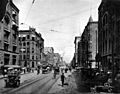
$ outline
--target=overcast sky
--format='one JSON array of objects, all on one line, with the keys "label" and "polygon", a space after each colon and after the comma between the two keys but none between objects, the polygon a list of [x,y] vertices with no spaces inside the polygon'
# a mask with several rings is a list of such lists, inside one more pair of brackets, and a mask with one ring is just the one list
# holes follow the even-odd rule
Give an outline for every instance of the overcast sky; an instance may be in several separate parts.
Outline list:
[{"label": "overcast sky", "polygon": [[97,21],[98,19],[98,7],[100,4],[101,0],[35,0],[35,1],[32,5],[33,0],[13,0],[13,1],[20,11],[19,16],[19,23],[25,23],[24,25],[20,25],[20,28],[18,29],[26,29],[29,27],[27,26],[32,26],[37,29],[36,30],[36,31],[41,33],[45,43],[45,47],[54,47],[55,52],[57,52],[61,54],[61,56],[64,56],[64,60],[69,63],[71,61],[74,54],[74,42],[75,36],[80,36],[83,31],[85,26],[87,23],[90,16],[91,14],[92,16],[94,21]]}]

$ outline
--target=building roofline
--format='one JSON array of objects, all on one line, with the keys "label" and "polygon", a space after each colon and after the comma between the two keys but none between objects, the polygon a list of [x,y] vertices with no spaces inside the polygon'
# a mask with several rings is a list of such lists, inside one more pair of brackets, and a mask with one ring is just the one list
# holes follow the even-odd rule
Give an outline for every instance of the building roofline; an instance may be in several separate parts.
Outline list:
[{"label": "building roofline", "polygon": [[10,0],[10,5],[13,7],[19,12],[19,10],[15,4],[14,4],[12,0]]}]

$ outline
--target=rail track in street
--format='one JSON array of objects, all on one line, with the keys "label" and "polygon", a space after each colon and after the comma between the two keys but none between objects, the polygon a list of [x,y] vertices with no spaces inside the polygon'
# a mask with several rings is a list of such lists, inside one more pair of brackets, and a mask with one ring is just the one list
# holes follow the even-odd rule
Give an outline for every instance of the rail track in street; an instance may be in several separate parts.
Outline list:
[{"label": "rail track in street", "polygon": [[46,76],[41,77],[43,76],[39,77],[37,77],[33,79],[30,79],[22,83],[21,83],[20,87],[16,88],[7,88],[0,93],[4,94],[15,94],[11,92],[16,92],[20,90],[33,84],[38,82],[39,81],[40,81],[48,77],[50,75],[44,75]]},{"label": "rail track in street", "polygon": [[2,91],[1,93],[4,94],[47,94],[48,92],[58,79],[59,77],[58,75],[55,80],[54,78],[53,80],[53,75],[51,75],[51,72],[50,74],[46,74],[38,77],[36,77],[33,79],[26,80],[24,83],[21,83],[20,87],[16,88],[8,88]]}]

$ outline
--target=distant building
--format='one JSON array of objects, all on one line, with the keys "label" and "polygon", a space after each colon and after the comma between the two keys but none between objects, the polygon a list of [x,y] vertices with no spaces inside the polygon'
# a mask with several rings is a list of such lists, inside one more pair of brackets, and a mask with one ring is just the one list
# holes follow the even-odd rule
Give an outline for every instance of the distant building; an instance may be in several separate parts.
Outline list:
[{"label": "distant building", "polygon": [[59,66],[61,62],[60,63],[61,58],[59,53],[54,53],[54,65]]},{"label": "distant building", "polygon": [[78,66],[81,67],[83,66],[82,63],[83,65],[82,60],[82,42],[81,39],[78,43]]},{"label": "distant building", "polygon": [[46,54],[50,53],[54,53],[54,48],[52,47],[45,47],[44,50],[45,55]]},{"label": "distant building", "polygon": [[92,17],[90,16],[89,20],[87,24],[88,25],[86,25],[81,37],[82,47],[82,58],[83,66],[88,67],[96,67],[95,61],[95,57],[98,51],[98,22],[97,21],[93,21]]},{"label": "distant building", "polygon": [[21,65],[22,66],[26,67],[30,67],[34,68],[37,67],[38,63],[39,65],[40,63],[41,62],[44,49],[44,40],[39,32],[38,34],[34,28],[29,28],[29,30],[20,30],[19,33],[19,41],[20,49],[19,47],[20,52],[20,56],[19,61]]},{"label": "distant building", "polygon": [[76,36],[74,41],[75,47],[75,66],[78,66],[78,62],[79,64],[78,59],[78,44],[81,38],[80,36]]},{"label": "distant building", "polygon": [[54,62],[54,48],[52,47],[45,47],[44,50],[44,60],[46,63],[53,64]]},{"label": "distant building", "polygon": [[[18,60],[19,58],[19,52],[18,37],[18,29],[19,25],[18,27],[19,21],[19,10],[14,4],[12,1],[13,0],[8,0],[7,7],[5,6],[3,7],[6,7],[6,11],[2,10],[0,10],[5,12],[4,18],[3,16],[2,21],[0,21],[0,64],[4,64],[5,65],[9,64],[14,65],[19,64]],[[2,16],[1,14],[0,16]],[[5,1],[6,3],[6,0]]]}]

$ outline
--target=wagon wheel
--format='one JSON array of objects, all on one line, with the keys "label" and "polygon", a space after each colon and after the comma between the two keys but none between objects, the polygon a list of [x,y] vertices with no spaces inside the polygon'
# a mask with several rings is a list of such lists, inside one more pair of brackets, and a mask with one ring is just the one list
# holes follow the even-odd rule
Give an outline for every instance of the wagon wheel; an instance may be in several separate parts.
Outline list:
[{"label": "wagon wheel", "polygon": [[112,88],[108,88],[108,92],[111,93],[112,92]]}]

